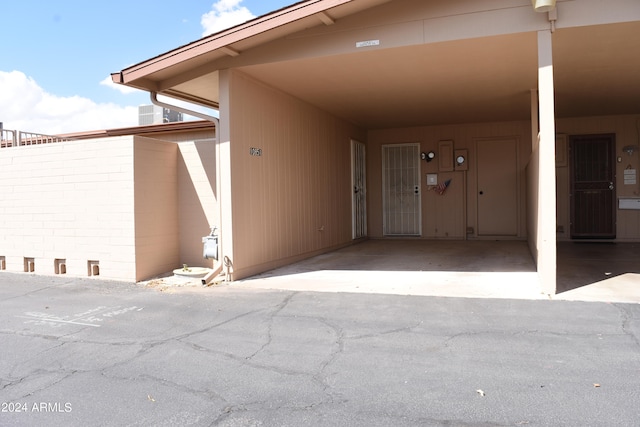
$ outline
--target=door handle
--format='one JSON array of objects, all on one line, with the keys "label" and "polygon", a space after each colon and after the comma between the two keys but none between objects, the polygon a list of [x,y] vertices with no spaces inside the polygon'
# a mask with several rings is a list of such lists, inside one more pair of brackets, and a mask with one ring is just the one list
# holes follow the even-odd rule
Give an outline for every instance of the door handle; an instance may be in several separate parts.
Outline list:
[{"label": "door handle", "polygon": [[614,189],[614,185],[613,182],[610,182],[609,185],[609,190],[613,190]]},{"label": "door handle", "polygon": [[417,186],[414,186],[414,194],[417,195],[419,194],[419,186],[415,185]]}]

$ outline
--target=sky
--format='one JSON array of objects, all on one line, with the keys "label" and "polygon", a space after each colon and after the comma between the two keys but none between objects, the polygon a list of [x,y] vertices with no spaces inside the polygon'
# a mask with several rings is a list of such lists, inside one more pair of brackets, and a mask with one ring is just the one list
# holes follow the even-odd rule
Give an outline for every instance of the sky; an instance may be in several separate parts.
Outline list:
[{"label": "sky", "polygon": [[150,104],[149,93],[112,84],[110,74],[199,39],[207,35],[296,3],[298,0],[186,0],[182,1],[152,0],[119,0],[99,1],[77,0],[4,0],[0,9],[0,118],[4,128],[51,135],[92,130],[111,129],[138,125],[138,105]]}]

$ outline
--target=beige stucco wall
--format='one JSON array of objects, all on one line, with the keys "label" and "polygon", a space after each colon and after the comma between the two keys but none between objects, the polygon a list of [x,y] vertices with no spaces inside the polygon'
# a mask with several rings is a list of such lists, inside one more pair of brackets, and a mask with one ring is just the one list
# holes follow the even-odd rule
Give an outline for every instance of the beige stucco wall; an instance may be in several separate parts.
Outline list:
[{"label": "beige stucco wall", "polygon": [[[364,141],[365,133],[358,128],[284,93],[262,84],[239,72],[232,72],[230,78],[229,118],[233,230],[233,278],[236,279],[346,244],[351,243],[351,187],[350,142],[352,138]],[[261,149],[261,156],[250,155],[250,148]]]},{"label": "beige stucco wall", "polygon": [[178,234],[180,251],[179,256],[179,265],[199,266],[213,268],[214,260],[203,258],[203,250],[202,237],[210,234],[210,227],[220,227],[220,212],[218,202],[216,159],[216,145],[213,139],[205,139],[179,143],[177,175],[178,183],[178,207],[179,211],[178,226],[179,230]]},{"label": "beige stucco wall", "polygon": [[[640,180],[635,184],[624,185],[624,169],[628,167],[638,170],[640,166],[640,154],[636,152],[630,156],[621,150],[626,145],[640,145],[640,137],[638,130],[640,115],[625,115],[621,116],[588,117],[580,118],[559,118],[556,123],[556,129],[559,134],[567,137],[563,155],[566,161],[556,167],[558,200],[557,209],[557,224],[562,230],[557,232],[557,240],[570,240],[570,200],[569,196],[570,176],[570,165],[568,149],[568,137],[572,135],[607,134],[612,133],[616,135],[616,157],[620,157],[621,162],[616,162],[616,178],[615,189],[617,197],[640,197]],[[617,226],[616,231],[618,241],[640,241],[640,210],[621,210],[616,207]]]},{"label": "beige stucco wall", "polygon": [[177,168],[178,148],[175,143],[136,137],[134,147],[134,192],[136,280],[146,279],[172,270],[179,267],[178,208],[178,185]]},{"label": "beige stucco wall", "polygon": [[5,257],[7,271],[24,272],[24,257],[34,258],[35,264],[34,272],[38,274],[54,274],[54,259],[65,259],[67,275],[88,276],[88,260],[99,261],[100,277],[116,279],[131,280],[135,277],[134,202],[134,190],[133,137],[118,137],[95,141],[82,141],[43,145],[14,147],[0,150],[0,192],[2,199],[0,206],[0,257]]},{"label": "beige stucco wall", "polygon": [[[368,135],[367,164],[369,235],[375,238],[383,236],[382,187],[381,173],[382,169],[381,147],[385,144],[408,143],[419,143],[421,152],[435,151],[439,156],[439,141],[453,140],[455,150],[466,149],[468,153],[468,171],[441,172],[437,159],[428,163],[421,160],[422,237],[432,239],[467,239],[477,238],[477,196],[478,198],[476,151],[478,143],[488,138],[513,138],[518,141],[517,153],[518,195],[518,230],[516,238],[526,239],[526,182],[524,169],[531,153],[531,131],[529,121],[418,127],[370,131]],[[425,178],[428,173],[437,173],[439,183],[452,177],[452,184],[443,197],[428,189]],[[472,232],[467,233],[467,227],[473,228]],[[501,215],[500,209],[496,209],[496,215]]]},{"label": "beige stucco wall", "polygon": [[[382,237],[381,145],[386,144],[419,142],[421,151],[438,151],[438,140],[453,140],[455,148],[465,148],[469,150],[469,168],[467,172],[439,172],[437,162],[421,162],[422,192],[423,238],[464,238],[465,227],[477,228],[477,172],[475,160],[475,142],[480,138],[507,136],[516,136],[520,142],[518,154],[518,167],[521,172],[520,193],[520,238],[536,233],[537,218],[534,186],[527,187],[527,182],[537,181],[538,171],[531,148],[530,122],[509,122],[505,123],[471,124],[382,130],[368,132],[368,168],[369,236]],[[635,185],[624,185],[623,170],[629,166],[637,170],[640,166],[639,154],[635,153],[631,156],[622,152],[622,146],[638,144],[637,124],[640,117],[634,115],[557,119],[557,134],[565,135],[616,133],[616,155],[622,157],[622,163],[617,163],[616,176],[617,197],[640,197],[640,183]],[[565,162],[556,168],[557,178],[557,223],[564,231],[557,234],[559,240],[569,240],[569,163]],[[636,241],[640,239],[640,210],[617,210],[617,241]],[[443,198],[430,191],[426,191],[424,179],[427,173],[438,173],[442,179],[452,178],[456,181],[465,180],[465,186],[452,187]],[[525,169],[531,157],[532,161],[527,179]],[[475,238],[472,233],[466,238]],[[496,214],[501,214],[498,208]]]},{"label": "beige stucco wall", "polygon": [[219,208],[216,191],[216,146],[211,129],[187,132],[164,133],[153,138],[135,137],[135,210],[136,232],[136,280],[144,280],[167,273],[183,265],[213,268],[215,261],[203,258],[203,248],[202,237],[208,235],[212,226],[219,225]]},{"label": "beige stucco wall", "polygon": [[184,265],[214,268],[214,259],[203,259],[203,248],[202,237],[208,235],[211,227],[219,224],[219,208],[216,194],[215,139],[205,139],[186,141],[178,136],[173,136],[174,142],[140,137],[135,138],[134,152],[136,271],[135,280],[144,280],[167,273]]}]

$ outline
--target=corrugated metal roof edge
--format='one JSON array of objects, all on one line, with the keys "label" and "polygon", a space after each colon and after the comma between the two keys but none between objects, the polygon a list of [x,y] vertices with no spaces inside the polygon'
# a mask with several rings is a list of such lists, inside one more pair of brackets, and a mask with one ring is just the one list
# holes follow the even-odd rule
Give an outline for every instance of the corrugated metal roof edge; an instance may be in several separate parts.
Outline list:
[{"label": "corrugated metal roof edge", "polygon": [[180,132],[207,129],[215,129],[215,123],[205,120],[197,120],[195,121],[188,121],[139,126],[119,128],[103,130],[96,130],[64,134],[58,135],[59,137],[76,140],[102,138],[113,136],[136,135],[173,132]]}]

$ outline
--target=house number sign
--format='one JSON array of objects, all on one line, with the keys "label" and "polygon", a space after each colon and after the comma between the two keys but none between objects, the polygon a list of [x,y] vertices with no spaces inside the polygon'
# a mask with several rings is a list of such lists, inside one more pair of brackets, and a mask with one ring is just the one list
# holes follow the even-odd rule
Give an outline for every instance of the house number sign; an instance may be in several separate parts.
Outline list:
[{"label": "house number sign", "polygon": [[368,41],[364,41],[356,42],[356,48],[368,47],[372,46],[376,46],[380,45],[380,40],[366,40]]}]

